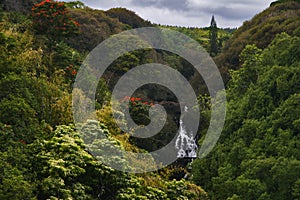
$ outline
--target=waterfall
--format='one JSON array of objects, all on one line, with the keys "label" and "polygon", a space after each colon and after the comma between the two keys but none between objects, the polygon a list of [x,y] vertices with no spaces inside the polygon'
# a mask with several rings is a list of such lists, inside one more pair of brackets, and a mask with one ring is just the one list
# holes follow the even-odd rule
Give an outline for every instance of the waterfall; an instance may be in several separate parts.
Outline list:
[{"label": "waterfall", "polygon": [[[194,140],[193,135],[191,132],[189,136],[183,123],[182,119],[180,120],[179,135],[176,140],[175,146],[178,151],[177,158],[196,158],[197,156],[197,151],[198,147],[197,147],[195,139]],[[186,108],[185,109],[186,111]]]}]

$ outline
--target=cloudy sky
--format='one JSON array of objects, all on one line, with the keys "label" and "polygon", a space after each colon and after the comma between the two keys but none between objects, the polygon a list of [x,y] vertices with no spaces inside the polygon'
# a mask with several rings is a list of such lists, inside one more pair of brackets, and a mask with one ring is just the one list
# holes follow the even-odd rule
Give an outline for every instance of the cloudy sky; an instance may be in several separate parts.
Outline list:
[{"label": "cloudy sky", "polygon": [[219,27],[237,27],[241,26],[243,21],[251,19],[256,14],[267,8],[273,0],[80,0],[90,7],[105,10],[115,7],[124,7],[133,11],[143,18],[155,23],[171,25],[201,27],[209,26],[211,17],[214,14]]}]

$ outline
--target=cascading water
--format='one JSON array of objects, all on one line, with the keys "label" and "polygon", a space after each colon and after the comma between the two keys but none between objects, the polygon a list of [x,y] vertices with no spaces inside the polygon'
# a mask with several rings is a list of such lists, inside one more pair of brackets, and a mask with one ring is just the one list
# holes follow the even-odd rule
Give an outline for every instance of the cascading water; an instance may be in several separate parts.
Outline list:
[{"label": "cascading water", "polygon": [[[179,135],[176,140],[175,146],[178,151],[177,157],[180,158],[196,158],[197,156],[197,151],[198,147],[197,146],[194,138],[192,133],[191,132],[189,136],[184,125],[182,119],[180,120]],[[187,107],[185,107],[185,111],[187,111]]]}]

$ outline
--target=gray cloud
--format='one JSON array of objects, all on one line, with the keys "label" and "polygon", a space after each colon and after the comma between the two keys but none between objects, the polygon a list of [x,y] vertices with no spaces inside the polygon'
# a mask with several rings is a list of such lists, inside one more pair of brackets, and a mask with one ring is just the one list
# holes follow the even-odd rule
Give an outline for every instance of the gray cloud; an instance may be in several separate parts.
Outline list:
[{"label": "gray cloud", "polygon": [[234,19],[239,19],[243,20],[249,18],[251,18],[255,12],[256,11],[250,12],[248,11],[250,10],[245,11],[244,9],[234,9],[226,7],[222,7],[220,8],[214,9],[213,8],[211,12],[215,13],[224,18],[225,19],[231,20]]},{"label": "gray cloud", "polygon": [[164,9],[175,10],[188,10],[187,4],[187,0],[132,0],[132,5],[136,6],[147,7],[152,7]]},{"label": "gray cloud", "polygon": [[[207,9],[202,11],[203,13],[204,14],[209,16],[214,15],[216,15],[220,17],[229,21],[234,20],[245,20],[250,18],[254,16],[253,12],[254,13],[256,13],[254,9],[250,10],[248,10],[252,8],[243,8],[237,9],[224,6],[223,7],[213,8],[207,8]],[[187,16],[194,17],[196,17],[200,15],[198,10],[194,10],[187,13]]]},{"label": "gray cloud", "polygon": [[80,0],[90,7],[107,10],[105,9],[116,7],[124,7],[134,11],[143,18],[152,22],[163,24],[185,26],[195,26],[199,27],[208,26],[212,15],[215,15],[217,22],[220,27],[237,27],[241,25],[243,21],[248,20],[256,14],[268,7],[273,0],[213,0],[215,1],[210,0]]}]

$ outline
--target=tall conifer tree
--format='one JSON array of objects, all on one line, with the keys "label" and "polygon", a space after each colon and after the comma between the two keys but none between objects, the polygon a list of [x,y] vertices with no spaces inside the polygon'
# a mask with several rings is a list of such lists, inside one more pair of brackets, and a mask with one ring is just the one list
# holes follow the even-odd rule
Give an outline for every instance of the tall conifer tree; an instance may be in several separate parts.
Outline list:
[{"label": "tall conifer tree", "polygon": [[212,16],[210,28],[210,33],[209,37],[210,41],[210,55],[213,56],[217,55],[218,51],[218,29],[217,24],[215,20],[214,16]]}]

